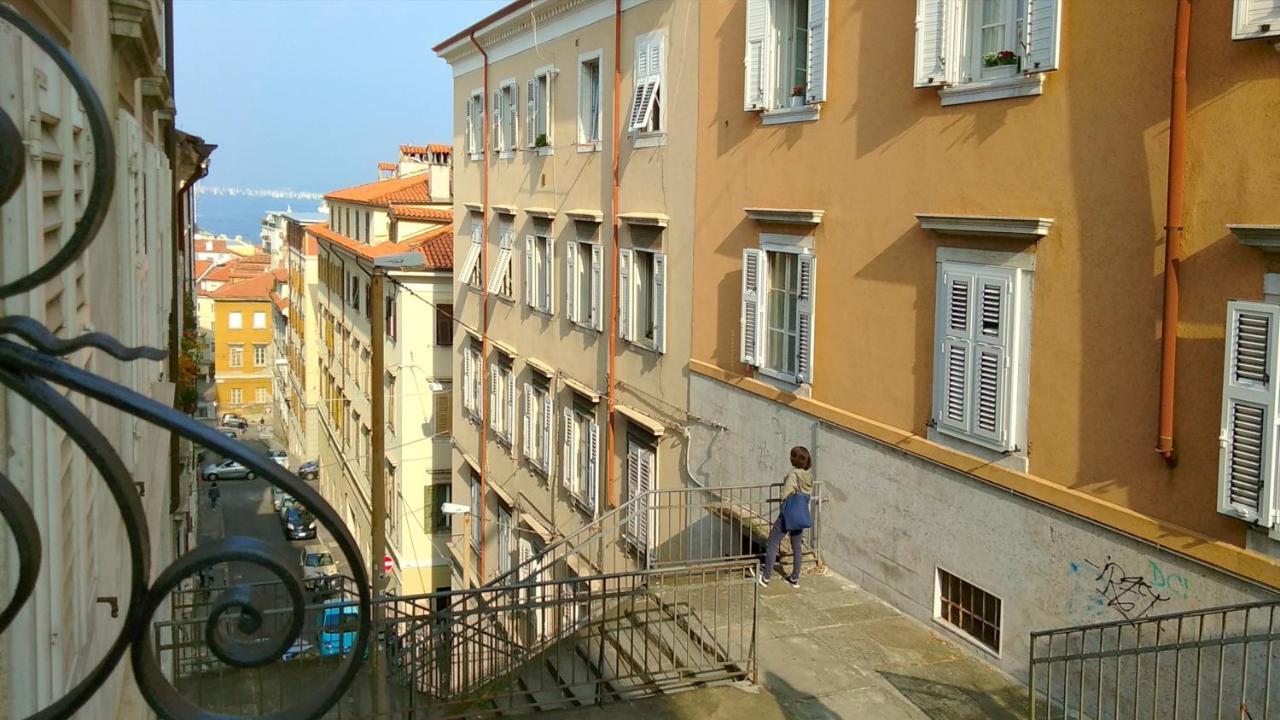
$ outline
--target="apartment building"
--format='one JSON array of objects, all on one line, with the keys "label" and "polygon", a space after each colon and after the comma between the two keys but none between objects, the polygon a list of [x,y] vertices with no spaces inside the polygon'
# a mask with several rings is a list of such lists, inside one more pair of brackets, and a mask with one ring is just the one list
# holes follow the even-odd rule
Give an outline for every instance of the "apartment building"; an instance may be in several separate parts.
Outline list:
[{"label": "apartment building", "polygon": [[320,400],[319,370],[320,342],[316,293],[319,277],[316,239],[306,231],[305,226],[319,221],[319,217],[286,215],[284,219],[286,254],[284,264],[286,270],[290,319],[285,337],[276,341],[284,347],[283,357],[288,360],[273,392],[278,394],[285,406],[275,420],[282,430],[279,436],[294,466],[318,457],[321,440],[317,414]]},{"label": "apartment building", "polygon": [[[439,503],[448,496],[434,488],[447,485],[452,329],[449,322],[452,293],[453,234],[448,199],[440,201],[430,188],[440,171],[429,171],[407,177],[395,177],[327,194],[332,222],[307,225],[301,243],[314,243],[319,284],[313,291],[316,309],[315,330],[323,342],[318,359],[319,424],[322,430],[319,489],[344,518],[368,559],[372,550],[372,433],[385,433],[386,551],[394,566],[385,587],[400,594],[431,592],[449,585],[448,559],[443,550],[447,535],[439,535]],[[384,274],[384,369],[378,378],[372,365],[372,278],[375,271]],[[372,382],[384,383],[386,427],[372,428]],[[380,259],[414,257],[414,266],[394,271],[379,266]]]},{"label": "apartment building", "polygon": [[[82,349],[60,359],[170,406],[174,405],[178,341],[184,329],[183,293],[190,288],[192,257],[187,226],[173,215],[182,207],[174,190],[189,189],[211,147],[174,130],[168,2],[32,1],[5,6],[70,55],[99,99],[114,140],[114,191],[110,196],[93,197],[93,176],[105,158],[95,150],[90,106],[52,56],[17,25],[0,18],[0,110],[21,144],[5,144],[6,157],[23,165],[19,183],[0,205],[0,286],[6,287],[55,259],[91,206],[107,213],[83,255],[41,284],[3,299],[3,315],[31,317],[57,336],[68,340],[95,331],[114,336],[122,345],[171,348],[171,361],[120,362],[95,349]],[[0,470],[31,508],[43,550],[33,592],[0,639],[0,718],[25,718],[47,708],[83,681],[115,642],[132,586],[129,538],[107,484],[97,475],[84,451],[52,419],[6,388],[0,391],[0,434],[7,450],[0,454]],[[74,409],[114,447],[128,473],[123,491],[138,491],[151,569],[165,568],[182,549],[188,487],[178,484],[169,432],[74,393],[65,393]],[[84,717],[142,717],[146,712],[127,661],[119,664],[77,714]],[[10,548],[0,568],[0,585],[9,589],[19,584],[18,556]],[[168,607],[157,612],[156,621],[168,619]]]},{"label": "apartment building", "polygon": [[[700,32],[695,256],[690,411],[728,426],[691,448],[691,464],[705,483],[784,475],[790,445],[808,445],[825,488],[822,535],[825,563],[898,607],[964,639],[1012,673],[1026,677],[1029,631],[1270,598],[1280,585],[1280,534],[1276,525],[1275,362],[1280,276],[1273,274],[1280,190],[1268,181],[1278,158],[1271,113],[1280,85],[1273,42],[1280,26],[1274,2],[1197,3],[1190,26],[1185,171],[1170,178],[1171,79],[1176,3],[1034,2],[750,0],[698,2]],[[1157,453],[1162,338],[1171,332],[1177,349],[1171,439]],[[1181,315],[1166,316],[1165,225],[1181,231]],[[1168,221],[1166,198],[1185,192],[1185,223]]]},{"label": "apartment building", "polygon": [[[463,542],[461,524],[454,523],[455,584],[478,585],[510,569],[516,562],[649,488],[682,487],[686,482],[687,370],[690,342],[694,168],[698,44],[698,4],[655,0],[616,4],[602,0],[559,0],[543,3],[516,2],[437,45],[434,51],[452,65],[454,83],[456,258],[454,306],[459,328],[453,371],[461,379],[455,410],[454,499],[472,506],[471,537]],[[632,539],[638,563],[661,531],[641,512]]]},{"label": "apartment building", "polygon": [[209,294],[213,307],[214,369],[218,413],[236,413],[252,420],[265,420],[271,413],[273,320],[274,307],[271,297],[276,277],[272,271],[264,271],[251,278],[228,283]]}]

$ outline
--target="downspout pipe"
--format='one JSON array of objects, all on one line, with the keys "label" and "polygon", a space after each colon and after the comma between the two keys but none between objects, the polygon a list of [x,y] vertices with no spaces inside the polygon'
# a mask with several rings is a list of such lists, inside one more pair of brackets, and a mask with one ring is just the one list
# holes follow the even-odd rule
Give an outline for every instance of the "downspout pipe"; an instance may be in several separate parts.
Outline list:
[{"label": "downspout pipe", "polygon": [[[489,308],[487,248],[488,244],[490,148],[489,130],[492,120],[482,114],[482,144],[483,158],[482,183],[482,210],[481,221],[482,233],[481,256],[481,358],[480,362],[482,417],[480,432],[480,479],[479,490],[481,498],[479,505],[482,517],[484,512],[487,487],[488,431],[492,409],[489,402],[489,343],[488,332],[490,316]],[[489,103],[489,57],[472,32],[468,36],[483,59],[483,91],[481,109],[483,114]],[[485,576],[485,538],[483,517],[471,519],[473,523],[478,524],[480,537],[477,570],[477,585],[483,585]],[[464,538],[464,543],[469,543],[471,538]]]},{"label": "downspout pipe", "polygon": [[615,482],[616,471],[614,462],[616,442],[615,418],[616,410],[616,375],[617,341],[619,325],[619,214],[620,102],[621,74],[620,66],[621,32],[621,0],[615,0],[613,62],[614,74],[612,122],[612,180],[611,184],[612,202],[611,302],[607,383],[607,408],[608,422],[605,460],[606,468],[606,486],[605,501],[606,509],[617,506]]},{"label": "downspout pipe", "polygon": [[1189,37],[1191,17],[1191,0],[1178,0],[1177,8],[1172,77],[1170,119],[1163,307],[1162,319],[1160,393],[1159,402],[1159,427],[1156,451],[1173,468],[1177,463],[1173,437],[1176,358],[1180,298],[1178,272],[1182,254],[1185,150],[1185,130],[1187,111],[1187,76]]}]

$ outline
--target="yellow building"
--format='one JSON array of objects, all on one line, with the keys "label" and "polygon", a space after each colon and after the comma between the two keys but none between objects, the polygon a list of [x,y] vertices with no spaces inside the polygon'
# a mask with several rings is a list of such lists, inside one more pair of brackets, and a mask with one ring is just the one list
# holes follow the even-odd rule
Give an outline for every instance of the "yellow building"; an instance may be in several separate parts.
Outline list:
[{"label": "yellow building", "polygon": [[215,382],[219,414],[231,412],[256,420],[270,413],[272,380],[271,371],[273,335],[271,291],[276,280],[271,272],[264,272],[252,278],[228,284],[210,294],[214,306]]}]

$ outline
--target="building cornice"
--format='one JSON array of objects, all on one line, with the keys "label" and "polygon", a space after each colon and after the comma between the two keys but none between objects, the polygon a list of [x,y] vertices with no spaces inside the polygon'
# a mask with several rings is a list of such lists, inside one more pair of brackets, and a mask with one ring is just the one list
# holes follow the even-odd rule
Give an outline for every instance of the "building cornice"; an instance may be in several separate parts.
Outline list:
[{"label": "building cornice", "polygon": [[744,208],[745,212],[748,218],[757,222],[765,223],[816,226],[820,224],[826,211],[819,209],[753,208]]},{"label": "building cornice", "polygon": [[950,235],[986,237],[1037,241],[1048,234],[1054,221],[1052,218],[1039,217],[1013,217],[957,215],[918,213],[916,215],[922,228],[941,234]]}]

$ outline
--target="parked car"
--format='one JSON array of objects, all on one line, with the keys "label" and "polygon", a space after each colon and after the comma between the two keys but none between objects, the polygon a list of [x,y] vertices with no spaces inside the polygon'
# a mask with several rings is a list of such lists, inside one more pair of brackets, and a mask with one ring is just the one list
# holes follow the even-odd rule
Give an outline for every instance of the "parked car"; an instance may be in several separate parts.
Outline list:
[{"label": "parked car", "polygon": [[327,657],[344,655],[352,651],[358,636],[359,624],[359,608],[356,603],[335,601],[326,602],[318,622],[318,637],[321,655]]},{"label": "parked car", "polygon": [[283,450],[273,449],[268,451],[268,456],[278,464],[283,467],[287,467],[287,452]]},{"label": "parked car", "polygon": [[312,643],[302,638],[300,638],[284,652],[282,656],[282,661],[289,662],[305,655],[310,655],[314,651],[315,647]]},{"label": "parked car", "polygon": [[254,472],[234,459],[228,459],[221,462],[208,464],[201,470],[201,476],[207,480],[230,480],[241,479],[252,480],[257,476]]},{"label": "parked car", "polygon": [[311,460],[298,467],[297,474],[304,479],[309,481],[313,481],[317,479],[319,474],[319,464],[318,460]]},{"label": "parked car", "polygon": [[282,523],[288,510],[295,508],[301,508],[305,510],[297,501],[296,499],[286,493],[285,493],[281,499],[281,503],[277,511]]},{"label": "parked car", "polygon": [[272,487],[272,499],[273,509],[278,513],[288,505],[292,505],[295,501],[286,491],[276,487]]},{"label": "parked car", "polygon": [[215,430],[232,439],[239,439],[243,433],[243,430],[234,427],[224,426],[220,426]]},{"label": "parked car", "polygon": [[243,431],[248,428],[249,423],[246,419],[240,416],[232,414],[224,414],[221,419],[220,425],[235,428]]},{"label": "parked car", "polygon": [[304,587],[312,591],[329,591],[338,589],[339,578],[337,565],[332,555],[324,545],[316,543],[308,545],[300,551],[300,563],[303,573]]},{"label": "parked car", "polygon": [[283,513],[282,522],[286,537],[290,540],[312,539],[316,537],[315,520],[313,515],[303,507],[296,505],[290,507]]}]

